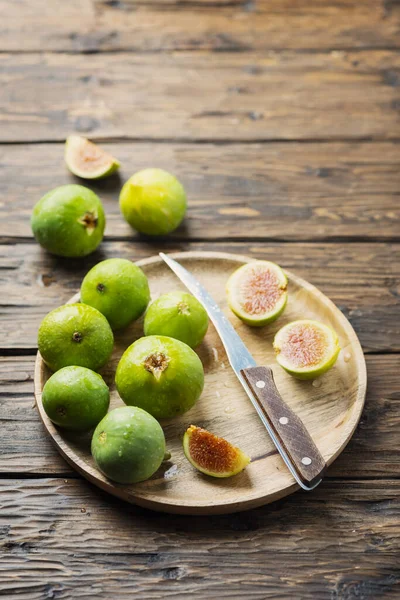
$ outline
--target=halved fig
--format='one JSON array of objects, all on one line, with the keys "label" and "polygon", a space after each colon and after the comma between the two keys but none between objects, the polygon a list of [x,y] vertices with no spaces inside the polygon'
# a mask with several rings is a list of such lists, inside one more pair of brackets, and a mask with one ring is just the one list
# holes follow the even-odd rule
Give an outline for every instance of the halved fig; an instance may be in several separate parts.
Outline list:
[{"label": "halved fig", "polygon": [[76,176],[86,179],[99,179],[112,174],[119,168],[120,164],[114,157],[104,151],[98,146],[87,139],[77,135],[72,135],[67,138],[65,146],[65,161],[69,170]]},{"label": "halved fig", "polygon": [[239,449],[223,438],[217,436],[204,429],[191,425],[184,434],[183,443],[183,447],[186,457],[195,468],[207,475],[219,478],[226,478],[237,474],[243,470],[250,462],[250,458]]},{"label": "halved fig", "polygon": [[312,320],[297,320],[286,325],[278,331],[274,339],[273,345],[278,363],[290,374],[300,379],[314,379],[329,370],[336,362],[340,349],[338,337],[334,330],[325,324]]},{"label": "halved fig", "polygon": [[287,302],[287,277],[279,266],[272,262],[259,260],[243,265],[230,276],[227,285],[228,302],[231,309],[242,321],[253,326],[263,326],[277,319],[284,309]]}]

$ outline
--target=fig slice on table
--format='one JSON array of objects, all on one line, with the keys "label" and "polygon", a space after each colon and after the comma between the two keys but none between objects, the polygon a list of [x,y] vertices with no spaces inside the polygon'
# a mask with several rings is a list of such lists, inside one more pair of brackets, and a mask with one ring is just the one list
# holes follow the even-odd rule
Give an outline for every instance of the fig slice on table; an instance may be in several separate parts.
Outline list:
[{"label": "fig slice on table", "polygon": [[279,330],[274,339],[273,345],[278,363],[290,374],[300,379],[315,379],[330,369],[336,361],[340,350],[338,337],[334,330],[325,324],[312,320],[297,320],[286,325]]},{"label": "fig slice on table", "polygon": [[70,172],[79,177],[86,179],[99,179],[110,175],[119,169],[120,164],[115,158],[103,150],[97,145],[85,138],[77,135],[72,135],[67,138],[65,146],[65,161]]},{"label": "fig slice on table", "polygon": [[237,474],[243,470],[250,462],[250,458],[239,449],[223,438],[217,436],[206,430],[196,426],[192,425],[185,432],[183,440],[183,447],[186,457],[193,466],[204,474],[219,478],[226,478]]},{"label": "fig slice on table", "polygon": [[263,326],[277,319],[284,309],[287,302],[287,278],[282,269],[274,263],[260,260],[245,264],[237,269],[230,277],[227,284],[228,303],[231,309],[243,322],[253,326]]}]

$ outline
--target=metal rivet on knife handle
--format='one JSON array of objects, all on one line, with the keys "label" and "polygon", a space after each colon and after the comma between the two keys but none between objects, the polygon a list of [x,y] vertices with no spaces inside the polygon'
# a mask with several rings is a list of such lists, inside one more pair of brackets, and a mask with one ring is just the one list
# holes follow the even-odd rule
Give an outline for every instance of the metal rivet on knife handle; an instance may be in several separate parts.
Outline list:
[{"label": "metal rivet on knife handle", "polygon": [[248,386],[258,403],[275,434],[279,440],[302,482],[309,486],[320,479],[326,467],[325,462],[309,433],[301,420],[288,406],[282,399],[274,382],[272,369],[260,366],[243,369],[241,372]]}]

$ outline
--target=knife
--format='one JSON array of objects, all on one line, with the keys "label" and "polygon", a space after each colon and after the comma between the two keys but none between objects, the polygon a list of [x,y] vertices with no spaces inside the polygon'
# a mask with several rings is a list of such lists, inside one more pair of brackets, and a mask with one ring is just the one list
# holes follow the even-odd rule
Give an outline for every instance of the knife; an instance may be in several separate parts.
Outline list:
[{"label": "knife", "polygon": [[194,276],[175,260],[161,252],[160,256],[203,306],[221,339],[226,351],[228,359],[235,373],[247,394],[278,451],[295,480],[304,490],[311,491],[322,481],[322,477],[327,465],[308,431],[299,417],[289,407],[283,400],[275,384],[271,368],[264,366],[258,366],[242,340],[220,308],[207,291]]}]

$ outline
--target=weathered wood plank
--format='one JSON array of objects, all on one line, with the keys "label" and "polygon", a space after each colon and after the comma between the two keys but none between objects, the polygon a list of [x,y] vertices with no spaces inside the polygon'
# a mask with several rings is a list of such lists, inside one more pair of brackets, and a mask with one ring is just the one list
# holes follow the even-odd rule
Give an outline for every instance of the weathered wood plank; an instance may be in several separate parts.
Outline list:
[{"label": "weathered wood plank", "polygon": [[[122,164],[121,176],[89,184],[103,200],[107,216],[107,236],[133,236],[133,232],[120,214],[118,200],[121,184],[135,171],[153,165],[162,167],[176,174],[185,185],[190,203],[185,224],[173,234],[173,238],[231,239],[244,237],[285,240],[358,239],[400,239],[400,208],[399,204],[400,176],[400,144],[386,143],[348,143],[308,144],[296,143],[215,145],[211,144],[156,144],[136,143],[104,144],[104,148],[119,158]],[[31,237],[30,216],[34,203],[52,188],[71,182],[87,183],[68,174],[64,164],[63,145],[45,144],[0,146],[0,236]]]},{"label": "weathered wood plank", "polygon": [[400,135],[400,89],[399,82],[400,54],[396,51],[382,51],[334,53],[299,53],[289,51],[280,53],[217,53],[212,55],[202,52],[163,54],[104,54],[76,55],[54,54],[0,54],[0,142],[52,140],[62,140],[74,130],[97,137],[202,140],[237,140],[373,138],[397,139]]},{"label": "weathered wood plank", "polygon": [[[266,553],[264,549],[259,550],[253,560],[249,560],[247,548],[242,554],[238,565],[238,557],[227,552],[218,554],[199,555],[190,551],[190,530],[185,539],[181,539],[181,551],[171,554],[148,554],[96,556],[95,560],[84,553],[79,540],[74,553],[68,554],[43,555],[35,552],[13,553],[3,556],[0,590],[6,597],[17,596],[21,600],[42,600],[46,598],[92,598],[108,600],[112,598],[124,599],[153,600],[168,598],[175,600],[185,600],[189,597],[204,600],[212,598],[262,600],[286,600],[291,597],[306,600],[346,600],[371,599],[399,600],[399,580],[398,555],[367,553],[357,555],[337,552],[324,556]],[[108,522],[103,525],[108,530]]]},{"label": "weathered wood plank", "polygon": [[48,311],[65,302],[79,289],[82,278],[93,265],[104,258],[119,256],[137,260],[162,251],[185,250],[215,250],[244,254],[277,262],[316,285],[338,305],[355,327],[365,351],[400,351],[400,312],[399,291],[400,269],[400,244],[370,244],[256,243],[219,243],[159,242],[147,241],[142,243],[122,242],[104,242],[97,252],[83,260],[67,260],[53,257],[33,243],[0,245],[0,283],[6,291],[0,304],[0,324],[1,330],[0,349],[36,349],[36,334],[41,320]]},{"label": "weathered wood plank", "polygon": [[[400,395],[398,391],[398,374],[400,367],[400,355],[395,355],[367,356],[368,380],[368,389],[365,409],[356,433],[343,453],[328,470],[328,477],[344,477],[348,478],[361,477],[400,477],[400,451],[398,441],[398,431],[400,424]],[[53,474],[68,476],[72,473],[76,474],[58,454],[41,424],[33,399],[33,373],[34,357],[8,357],[0,361],[0,402],[2,430],[0,460],[0,473],[43,474]]]},{"label": "weathered wood plank", "polygon": [[398,477],[400,473],[400,451],[398,441],[398,427],[397,423],[400,407],[399,378],[400,355],[384,356],[366,356],[368,380],[366,403],[361,419],[355,434],[342,454],[329,469],[329,477],[355,477],[364,473],[370,477],[385,477],[387,473]]},{"label": "weathered wood plank", "polygon": [[[69,555],[78,549],[87,555],[96,555],[101,561],[104,554],[122,557],[128,555],[159,555],[159,560],[182,549],[182,541],[190,535],[190,549],[187,554],[213,557],[231,554],[238,559],[247,552],[249,564],[255,564],[260,550],[267,556],[294,551],[299,555],[316,553],[320,556],[330,557],[340,536],[341,552],[350,554],[355,558],[360,551],[380,556],[394,554],[400,550],[400,482],[391,480],[381,481],[350,481],[344,482],[326,481],[310,494],[300,492],[268,506],[235,515],[199,517],[170,516],[141,509],[109,496],[82,479],[48,479],[1,479],[0,484],[2,507],[0,521],[3,526],[0,548],[10,555],[18,553],[22,559],[24,554],[35,553],[39,556],[46,552]],[[328,527],[328,523],[334,521],[335,527]]]},{"label": "weathered wood plank", "polygon": [[0,0],[0,17],[3,24],[0,40],[0,51],[65,51],[69,52],[130,50],[137,51],[210,50],[245,51],[251,49],[278,49],[282,48],[309,49],[399,47],[400,10],[397,3],[368,0],[358,4],[348,0],[335,3],[319,0],[294,2],[290,0],[165,0],[149,1],[69,0],[63,7],[61,19],[58,4],[42,0],[20,0],[16,2]]}]

